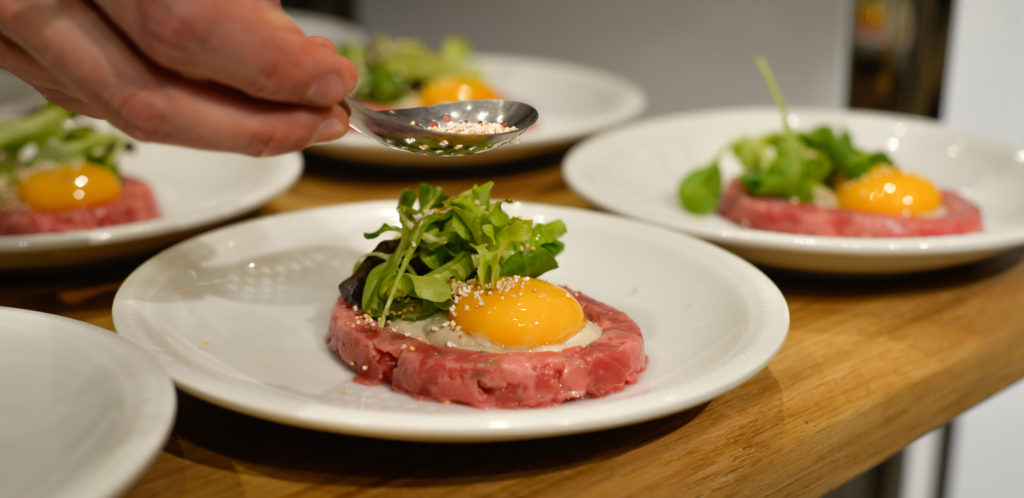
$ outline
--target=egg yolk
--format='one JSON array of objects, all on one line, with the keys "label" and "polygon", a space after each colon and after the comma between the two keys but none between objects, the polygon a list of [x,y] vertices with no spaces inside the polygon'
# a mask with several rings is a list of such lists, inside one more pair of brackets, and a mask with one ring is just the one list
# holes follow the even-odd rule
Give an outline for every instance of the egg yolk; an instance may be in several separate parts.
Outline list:
[{"label": "egg yolk", "polygon": [[491,342],[513,347],[532,347],[563,342],[583,328],[586,322],[584,314],[578,302],[565,289],[541,280],[524,277],[502,277],[491,290],[470,284],[456,291],[456,296],[449,314],[453,323],[465,333],[481,337]]},{"label": "egg yolk", "polygon": [[841,183],[836,190],[840,208],[907,217],[921,215],[932,211],[940,207],[942,201],[940,191],[931,183],[923,177],[888,166],[880,166],[874,168],[859,178]]},{"label": "egg yolk", "polygon": [[120,179],[110,169],[87,163],[73,166],[62,166],[50,169],[45,169],[32,173],[18,183],[18,196],[25,205],[36,210],[53,212],[100,204],[112,201],[120,195],[121,187]]},{"label": "egg yolk", "polygon": [[493,89],[484,83],[478,80],[455,78],[439,78],[425,84],[419,91],[422,105],[433,105],[442,103],[466,100],[487,99],[499,98],[499,94]]}]

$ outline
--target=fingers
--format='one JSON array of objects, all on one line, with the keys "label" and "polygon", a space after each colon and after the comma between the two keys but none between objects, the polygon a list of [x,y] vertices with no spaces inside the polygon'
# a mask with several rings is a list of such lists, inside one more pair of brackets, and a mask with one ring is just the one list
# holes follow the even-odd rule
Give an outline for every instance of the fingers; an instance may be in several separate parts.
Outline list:
[{"label": "fingers", "polygon": [[61,83],[49,72],[17,45],[0,35],[0,58],[4,63],[6,69],[34,87],[47,100],[74,112],[99,117],[99,112],[90,105],[62,89]]},{"label": "fingers", "polygon": [[[90,3],[77,0],[4,0],[0,5],[0,31],[10,36],[0,46],[4,56],[3,61],[53,101],[74,111],[111,121],[114,125],[137,139],[258,155],[269,155],[300,149],[312,142],[339,138],[347,128],[347,115],[337,105],[321,107],[292,106],[262,101],[226,86],[195,81],[139,57],[139,52]],[[322,49],[315,41],[309,44]]]},{"label": "fingers", "polygon": [[5,37],[0,36],[0,61],[3,61],[3,66],[10,71],[31,84],[52,80],[52,76],[42,66],[26,53],[22,48]]},{"label": "fingers", "polygon": [[[286,106],[238,98],[237,94],[212,90],[208,87],[187,82],[153,91],[141,91],[125,104],[126,114],[140,118],[129,122],[111,121],[127,133],[142,140],[181,144],[201,148],[233,151],[253,155],[273,155],[304,148],[311,143],[335,139],[343,135],[348,125],[348,116],[340,107],[324,108],[311,108]],[[167,109],[172,109],[174,114],[168,115]]]},{"label": "fingers", "polygon": [[333,45],[308,38],[280,8],[263,0],[240,0],[211,2],[207,0],[94,0],[108,16],[150,58],[160,65],[193,79],[215,81],[257,98],[302,105],[329,106],[340,102],[356,85],[356,70],[349,61],[339,56]]}]

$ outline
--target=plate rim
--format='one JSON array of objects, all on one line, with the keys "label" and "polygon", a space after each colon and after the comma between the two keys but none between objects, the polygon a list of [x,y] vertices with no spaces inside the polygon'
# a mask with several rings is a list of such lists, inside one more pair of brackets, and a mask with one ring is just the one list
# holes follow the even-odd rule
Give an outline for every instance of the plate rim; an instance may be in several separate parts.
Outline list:
[{"label": "plate rim", "polygon": [[[725,106],[697,109],[656,116],[631,123],[614,130],[589,137],[570,149],[562,164],[563,177],[571,189],[590,203],[605,210],[674,229],[725,246],[741,249],[763,249],[796,253],[873,258],[913,258],[925,255],[959,255],[969,251],[981,253],[1008,250],[1024,243],[1024,224],[1011,229],[959,235],[877,238],[829,236],[775,232],[736,226],[717,228],[701,226],[699,221],[691,222],[682,218],[665,219],[641,208],[626,209],[605,199],[600,193],[591,190],[593,184],[587,181],[587,161],[605,146],[604,142],[621,136],[675,123],[688,122],[710,116],[724,116],[737,117],[778,113],[774,106]],[[939,120],[928,117],[881,110],[808,106],[793,106],[788,109],[790,114],[879,119],[907,122],[937,130],[944,130],[986,147],[1015,148],[1009,143],[946,125]]]},{"label": "plate rim", "polygon": [[[236,392],[238,378],[231,384],[204,374],[202,366],[194,367],[176,352],[165,350],[155,337],[159,332],[138,330],[143,326],[132,322],[140,320],[141,306],[133,294],[137,282],[146,282],[162,258],[170,258],[184,245],[255,226],[287,222],[289,217],[316,216],[335,210],[367,213],[368,218],[376,209],[394,210],[394,200],[379,200],[337,204],[277,214],[233,224],[183,241],[156,255],[129,275],[115,297],[113,309],[114,327],[125,337],[135,342],[158,358],[181,390],[213,404],[241,413],[288,425],[329,432],[384,439],[429,442],[487,442],[530,439],[589,432],[639,423],[691,408],[738,386],[765,368],[782,346],[788,333],[790,321],[788,306],[780,290],[771,280],[752,264],[708,242],[660,227],[587,209],[528,202],[515,203],[528,209],[544,210],[560,217],[572,213],[630,225],[659,235],[685,241],[713,255],[717,262],[743,275],[745,291],[740,294],[752,309],[764,314],[765,320],[748,325],[753,337],[766,344],[746,345],[741,354],[760,355],[737,373],[719,364],[718,369],[731,375],[730,380],[697,396],[678,398],[625,420],[599,418],[572,422],[572,427],[546,422],[518,422],[499,429],[464,426],[461,430],[452,430],[452,421],[479,421],[481,413],[510,415],[520,410],[471,410],[465,413],[424,414],[415,428],[386,424],[408,415],[361,409],[354,417],[352,408],[320,405],[322,413],[334,414],[334,418],[328,420],[307,414],[282,413],[279,409],[268,408],[245,397],[246,387]],[[625,406],[636,400],[624,398],[611,401]],[[442,423],[431,426],[424,425],[438,420]],[[729,358],[742,356],[734,351]],[[521,413],[536,413],[527,409]],[[568,411],[582,411],[585,407]]]},{"label": "plate rim", "polygon": [[115,496],[128,491],[152,465],[170,437],[177,414],[177,397],[173,381],[159,362],[144,349],[111,331],[89,323],[63,316],[28,309],[0,306],[0,315],[38,324],[32,333],[52,338],[56,344],[72,343],[76,346],[98,351],[102,349],[103,357],[120,362],[120,368],[129,368],[132,375],[117,375],[125,406],[130,406],[136,417],[118,425],[118,444],[110,445],[111,454],[103,461],[88,469],[94,472],[75,476],[73,484],[78,485],[72,493],[77,496]]}]

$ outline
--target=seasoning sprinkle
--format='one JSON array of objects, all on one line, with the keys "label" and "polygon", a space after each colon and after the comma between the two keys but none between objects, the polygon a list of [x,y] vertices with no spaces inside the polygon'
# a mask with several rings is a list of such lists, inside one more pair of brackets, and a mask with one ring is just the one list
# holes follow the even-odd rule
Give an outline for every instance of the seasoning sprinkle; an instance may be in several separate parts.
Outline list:
[{"label": "seasoning sprinkle", "polygon": [[515,125],[510,126],[505,123],[501,123],[485,121],[448,121],[441,123],[432,123],[426,128],[431,131],[468,135],[486,135],[510,132],[518,129]]}]

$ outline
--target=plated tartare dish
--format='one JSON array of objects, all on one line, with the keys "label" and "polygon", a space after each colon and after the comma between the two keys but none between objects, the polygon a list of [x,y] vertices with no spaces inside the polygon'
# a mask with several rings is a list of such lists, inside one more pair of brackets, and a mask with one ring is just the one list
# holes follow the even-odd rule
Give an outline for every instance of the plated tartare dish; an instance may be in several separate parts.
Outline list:
[{"label": "plated tartare dish", "polygon": [[421,185],[418,191],[405,190],[398,201],[399,227],[387,224],[365,235],[369,240],[391,232],[398,236],[381,242],[361,259],[353,273],[339,285],[340,294],[334,307],[326,342],[363,385],[390,384],[392,389],[418,399],[486,408],[546,407],[579,398],[606,396],[635,383],[647,364],[643,336],[635,322],[623,312],[570,288],[537,278],[558,266],[555,257],[564,247],[559,239],[567,228],[559,219],[544,224],[510,216],[502,210],[503,201],[490,201],[491,182],[450,197],[434,186]]},{"label": "plated tartare dish", "polygon": [[[855,147],[849,134],[824,126],[805,132],[790,130],[785,103],[772,72],[762,58],[758,63],[782,116],[782,131],[758,137],[742,137],[725,146],[709,164],[691,172],[680,183],[678,193],[681,204],[688,211],[699,214],[715,212],[738,224],[755,229],[815,235],[861,237],[896,237],[964,234],[981,231],[983,227],[981,210],[971,201],[954,191],[940,188],[922,176],[899,169],[886,153],[861,150]],[[742,166],[742,174],[724,183],[718,164],[726,154],[732,154]]]},{"label": "plated tartare dish", "polygon": [[53,104],[47,104],[39,110],[22,118],[0,123],[0,235],[44,233],[88,229],[156,218],[160,213],[153,191],[143,180],[122,176],[118,166],[119,159],[126,146],[125,138],[117,133],[100,131],[84,122],[77,121],[74,114]]},{"label": "plated tartare dish", "polygon": [[339,53],[353,62],[359,74],[358,84],[353,92],[353,98],[377,109],[426,106],[454,101],[502,98],[500,93],[486,81],[474,59],[472,46],[465,38],[454,36],[444,37],[436,51],[418,39],[407,37],[393,37],[383,34],[376,34],[369,43],[351,43],[339,47]]}]

